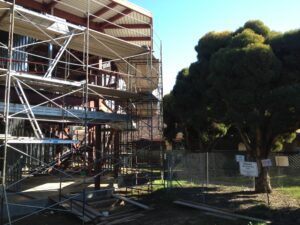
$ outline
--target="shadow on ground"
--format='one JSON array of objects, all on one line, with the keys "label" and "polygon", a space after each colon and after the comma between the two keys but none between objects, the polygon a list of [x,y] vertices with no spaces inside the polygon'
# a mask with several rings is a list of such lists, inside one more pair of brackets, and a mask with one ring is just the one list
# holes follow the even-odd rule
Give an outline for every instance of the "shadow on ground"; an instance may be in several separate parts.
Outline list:
[{"label": "shadow on ground", "polygon": [[[264,199],[264,195],[255,193],[251,191],[242,191],[222,192],[221,188],[214,187],[210,188],[203,188],[194,187],[190,188],[177,188],[169,190],[159,190],[149,195],[143,197],[141,201],[154,207],[154,211],[140,221],[140,223],[127,223],[134,225],[142,224],[165,225],[172,224],[183,225],[187,224],[216,225],[236,225],[245,225],[249,224],[249,221],[227,221],[224,219],[211,218],[205,215],[203,211],[173,204],[173,201],[179,199],[192,201],[206,204],[231,211],[243,215],[272,221],[272,225],[291,225],[300,224],[300,209],[295,207],[273,207],[272,205],[269,207]],[[147,219],[152,213],[156,220]],[[276,200],[282,201],[281,196]],[[273,197],[273,201],[275,201],[276,197]]]}]

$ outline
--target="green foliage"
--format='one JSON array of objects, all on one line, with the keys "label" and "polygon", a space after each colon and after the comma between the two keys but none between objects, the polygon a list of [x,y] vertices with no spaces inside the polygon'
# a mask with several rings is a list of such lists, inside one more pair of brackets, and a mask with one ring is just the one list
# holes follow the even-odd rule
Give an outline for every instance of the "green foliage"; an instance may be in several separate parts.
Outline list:
[{"label": "green foliage", "polygon": [[200,144],[208,144],[225,135],[228,128],[232,126],[237,129],[250,154],[255,157],[266,158],[271,150],[281,150],[284,143],[292,141],[295,137],[294,131],[300,126],[300,30],[282,33],[272,31],[260,21],[254,20],[248,22],[242,27],[233,32],[210,32],[202,37],[195,48],[198,58],[197,62],[191,64],[190,68],[180,71],[172,92],[174,99],[174,108],[176,112],[176,121],[187,134],[192,131],[194,137],[198,138]]},{"label": "green foliage", "polygon": [[[227,48],[219,51],[212,57],[211,64],[211,70],[210,81],[213,85],[214,91],[218,92],[222,97],[221,101],[222,101],[227,105],[226,111],[216,113],[224,113],[225,120],[238,122],[240,124],[247,123],[255,129],[257,124],[266,116],[262,114],[267,110],[265,107],[266,102],[270,93],[269,88],[273,81],[278,76],[277,69],[279,67],[278,62],[269,45],[258,43],[255,44],[250,44],[242,48]],[[218,101],[216,104],[220,104]]]},{"label": "green foliage", "polygon": [[[175,85],[171,94],[173,101],[173,112],[167,112],[165,122],[168,126],[165,130],[165,135],[170,141],[172,134],[174,139],[174,135],[179,131],[184,133],[187,148],[193,150],[209,151],[213,146],[218,138],[224,136],[227,132],[228,127],[223,123],[221,123],[211,118],[206,91],[207,91],[207,81],[209,65],[204,59],[203,61],[191,64],[190,69],[184,69],[178,73]],[[163,106],[169,108],[169,96],[165,100],[167,104]],[[168,130],[176,131],[174,133]],[[173,127],[175,123],[177,127]]]},{"label": "green foliage", "polygon": [[261,35],[265,37],[268,37],[269,33],[270,35],[270,30],[262,21],[258,20],[251,20],[247,22],[246,22],[244,26],[244,29],[250,29],[252,30],[257,34]]},{"label": "green foliage", "polygon": [[265,39],[262,35],[255,33],[253,30],[249,29],[245,29],[240,33],[236,34],[232,39],[230,47],[234,47],[232,48],[239,47],[245,47],[249,45],[250,44],[260,43],[264,43]]},{"label": "green foliage", "polygon": [[175,136],[177,132],[177,119],[175,106],[175,102],[174,97],[172,93],[169,94],[164,96],[163,99],[163,106],[164,104],[163,111],[163,115],[164,123],[168,125],[164,129],[164,135],[169,141],[173,139]]},{"label": "green foliage", "polygon": [[294,82],[299,83],[300,79],[299,73],[300,69],[300,65],[299,61],[300,55],[300,30],[294,30],[296,31],[292,31],[282,34],[278,34],[273,36],[269,38],[268,42],[272,48],[276,56],[281,62],[283,66],[282,74],[285,78],[281,81],[285,83],[289,83]]},{"label": "green foliage", "polygon": [[[293,49],[299,49],[299,32],[295,32],[287,33],[282,35],[273,33],[261,22],[257,21],[251,21],[246,23],[243,29],[239,29],[232,38],[231,44],[219,50],[211,56],[210,65],[210,75],[209,79],[212,90],[222,97],[213,103],[216,105],[221,104],[226,106],[226,110],[221,112],[224,120],[237,127],[243,137],[247,137],[248,141],[248,151],[253,154],[265,158],[272,149],[277,150],[282,149],[283,143],[293,140],[295,136],[290,134],[296,130],[299,125],[300,106],[299,99],[300,95],[299,82],[299,75],[300,69],[299,64],[300,54]],[[261,152],[256,152],[257,149],[261,149]],[[221,111],[214,110],[218,113]]]},{"label": "green foliage", "polygon": [[224,31],[226,32],[211,32],[207,34],[199,40],[198,44],[195,48],[195,49],[198,54],[198,59],[200,62],[203,58],[209,60],[212,55],[218,50],[227,46],[231,39],[232,33],[230,32]]},{"label": "green foliage", "polygon": [[287,133],[281,136],[277,137],[274,141],[274,145],[272,149],[275,153],[276,152],[283,150],[283,144],[286,143],[291,143],[296,139],[297,135],[297,133],[295,132],[291,133]]}]

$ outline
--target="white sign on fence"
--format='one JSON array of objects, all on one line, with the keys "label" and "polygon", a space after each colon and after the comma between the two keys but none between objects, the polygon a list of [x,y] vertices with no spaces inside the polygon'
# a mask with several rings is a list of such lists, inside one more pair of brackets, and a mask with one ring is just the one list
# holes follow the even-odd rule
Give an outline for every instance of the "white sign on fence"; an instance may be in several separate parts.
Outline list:
[{"label": "white sign on fence", "polygon": [[241,162],[239,163],[240,167],[240,174],[244,176],[254,177],[258,177],[258,170],[257,163],[255,162]]},{"label": "white sign on fence", "polygon": [[264,159],[266,160],[261,160],[262,164],[262,167],[271,167],[272,166],[272,162],[271,159]]},{"label": "white sign on fence", "polygon": [[245,160],[245,156],[243,155],[235,155],[236,162],[244,162]]},{"label": "white sign on fence", "polygon": [[288,167],[289,165],[289,160],[287,156],[276,156],[275,158],[276,166],[283,167]]}]

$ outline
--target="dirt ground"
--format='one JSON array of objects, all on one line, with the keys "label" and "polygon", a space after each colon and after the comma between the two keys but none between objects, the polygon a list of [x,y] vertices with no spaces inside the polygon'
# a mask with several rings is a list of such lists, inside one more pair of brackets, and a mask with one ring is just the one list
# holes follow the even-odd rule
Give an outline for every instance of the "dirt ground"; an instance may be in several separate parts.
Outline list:
[{"label": "dirt ground", "polygon": [[[164,190],[159,190],[149,195],[141,197],[140,201],[152,207],[154,209],[143,213],[145,215],[133,221],[121,224],[132,225],[230,225],[248,225],[250,221],[242,220],[233,221],[206,215],[204,211],[176,205],[172,201],[181,199],[204,203],[244,215],[272,221],[272,225],[295,225],[300,224],[300,201],[292,198],[275,190],[270,196],[270,206],[268,206],[266,194],[256,194],[249,190],[234,187],[214,186],[203,189],[199,187],[173,189],[168,191]],[[31,217],[14,224],[31,225],[55,225],[59,224],[70,225],[79,225],[83,223],[68,213],[48,211]]]},{"label": "dirt ground", "polygon": [[275,190],[269,197],[270,199],[270,206],[268,206],[266,194],[256,194],[249,190],[244,190],[240,188],[232,187],[216,186],[205,189],[201,188],[184,188],[172,190],[168,194],[164,191],[159,191],[149,196],[145,197],[144,201],[156,209],[148,213],[138,221],[127,223],[127,225],[169,225],[173,224],[178,225],[219,225],[236,224],[240,225],[249,224],[249,221],[241,220],[237,221],[233,221],[207,216],[205,212],[173,204],[174,200],[182,199],[206,204],[234,212],[239,214],[253,217],[272,221],[272,224],[277,225],[293,225],[300,224],[300,200],[294,199]]}]

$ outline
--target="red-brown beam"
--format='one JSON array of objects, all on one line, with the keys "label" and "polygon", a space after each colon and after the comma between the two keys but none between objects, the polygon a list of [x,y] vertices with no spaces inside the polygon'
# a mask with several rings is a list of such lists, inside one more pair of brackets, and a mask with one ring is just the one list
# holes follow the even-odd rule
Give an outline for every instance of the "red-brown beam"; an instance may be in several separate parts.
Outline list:
[{"label": "red-brown beam", "polygon": [[151,41],[152,40],[151,37],[117,37],[120,39],[127,41]]},{"label": "red-brown beam", "polygon": [[48,8],[52,9],[51,8],[55,7],[55,4],[56,6],[59,2],[60,1],[62,0],[53,0],[47,4],[45,4],[45,8],[47,9]]},{"label": "red-brown beam", "polygon": [[38,2],[31,0],[16,0],[16,4],[21,5],[27,8],[33,9],[38,11],[43,12],[45,11],[44,5]]},{"label": "red-brown beam", "polygon": [[112,17],[108,19],[107,18],[107,22],[99,23],[99,27],[100,25],[101,29],[103,29],[107,26],[119,19],[127,15],[132,12],[132,10],[127,8],[127,9],[124,10],[120,13],[119,13]]},{"label": "red-brown beam", "polygon": [[94,13],[92,13],[94,14],[90,16],[90,20],[93,20],[97,18],[98,17],[99,17],[104,14],[112,8],[116,7],[117,5],[117,3],[113,2],[109,4],[103,8]]},{"label": "red-brown beam", "polygon": [[[54,10],[54,14],[53,15],[58,17],[63,18],[70,22],[71,23],[77,24],[79,25],[86,26],[87,23],[86,18],[83,18],[70,13],[68,13],[59,9],[55,8]],[[98,23],[92,22],[90,22],[90,28],[94,30],[100,31],[100,32],[104,31],[98,26]]]},{"label": "red-brown beam", "polygon": [[[67,20],[72,23],[84,26],[86,26],[86,18],[83,18],[67,12],[55,8],[53,14],[55,16],[66,19]],[[16,0],[16,3],[25,7],[36,10],[42,12],[48,11],[49,9],[50,8],[47,9],[44,4],[31,0]],[[90,22],[90,28],[101,32],[103,31],[103,28],[108,28],[115,27],[115,25],[113,25],[107,22],[104,23],[100,23]],[[113,22],[123,17],[133,11],[130,9],[126,9],[121,12],[107,20],[112,23]],[[131,24],[133,25],[128,24],[126,25],[124,24],[120,26],[123,26],[127,28],[145,28],[150,26],[146,24]],[[134,38],[120,38],[126,40],[133,41]],[[145,40],[145,39],[141,38],[136,38],[139,40],[141,39]],[[146,40],[150,40],[152,38],[145,38],[147,39]],[[58,2],[52,2],[48,4],[54,3],[53,4]]]},{"label": "red-brown beam", "polygon": [[117,25],[113,24],[110,24],[106,26],[105,25],[105,29],[120,29],[124,28],[133,29],[147,29],[151,28],[151,25],[149,24],[115,24]]},{"label": "red-brown beam", "polygon": [[[86,26],[86,19],[64,11],[56,8],[54,8],[53,13],[53,15],[58,17],[63,18],[72,23],[84,26]],[[31,0],[16,0],[16,3],[23,6],[27,8],[33,9],[42,12],[49,11],[50,13],[50,8],[46,9],[44,5],[38,2]],[[100,29],[98,23],[92,22],[90,22],[90,28],[98,31],[102,31],[102,29]]]},{"label": "red-brown beam", "polygon": [[[67,20],[72,23],[80,25],[86,26],[86,19],[64,11],[58,9],[54,9],[53,15]],[[25,7],[33,9],[42,12],[48,11],[49,9],[50,8],[47,9],[44,4],[31,0],[16,0],[16,3]],[[101,32],[103,31],[103,28],[108,28],[115,27],[115,26],[107,22],[103,23],[100,23],[90,22],[90,28]],[[107,20],[112,23],[113,22],[123,17],[133,11],[130,9],[126,9],[121,12]],[[132,28],[141,28],[146,26],[146,24],[143,24],[139,25],[127,25],[123,27]],[[145,40],[145,39],[141,38],[125,38],[121,37],[121,39],[130,41],[139,40]],[[147,40],[151,40],[151,38],[146,38],[146,39]],[[54,3],[53,4],[58,2],[52,2],[48,4]]]}]

